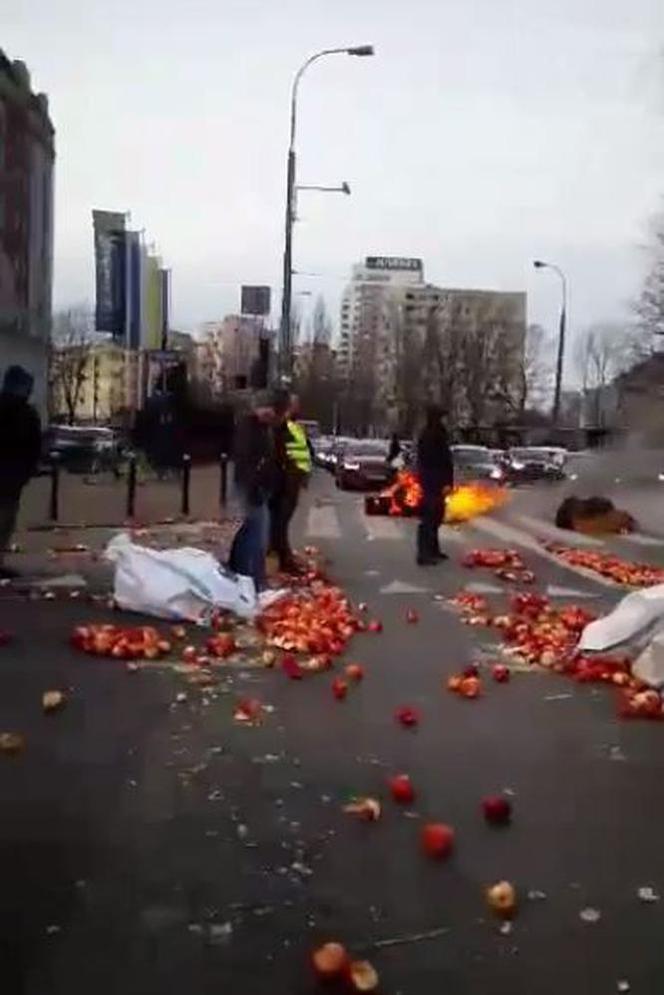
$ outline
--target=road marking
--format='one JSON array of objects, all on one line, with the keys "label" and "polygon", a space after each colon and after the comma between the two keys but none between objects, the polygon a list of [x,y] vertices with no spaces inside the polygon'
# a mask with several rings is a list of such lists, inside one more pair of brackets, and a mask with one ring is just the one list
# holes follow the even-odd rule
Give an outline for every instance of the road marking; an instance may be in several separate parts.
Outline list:
[{"label": "road marking", "polygon": [[504,588],[486,583],[478,582],[474,582],[463,586],[464,590],[470,593],[483,595],[496,594],[500,594],[504,592]]},{"label": "road marking", "polygon": [[431,588],[422,587],[397,580],[394,580],[389,584],[381,588],[379,593],[384,594],[409,594],[430,593]]},{"label": "road marking", "polygon": [[482,516],[472,520],[473,528],[489,534],[510,545],[519,545],[534,552],[539,556],[552,562],[562,569],[570,571],[585,579],[609,588],[618,589],[624,589],[621,585],[588,569],[568,563],[548,551],[535,539],[531,535],[496,520]]},{"label": "road marking", "polygon": [[555,585],[548,585],[546,592],[548,597],[573,598],[577,599],[582,598],[597,598],[599,594]]},{"label": "road marking", "polygon": [[602,546],[601,540],[584,534],[560,528],[551,523],[523,514],[518,514],[510,517],[529,529],[548,538],[556,539],[568,545]]},{"label": "road marking", "polygon": [[664,539],[654,536],[638,533],[629,533],[616,537],[625,541],[635,543],[642,546],[659,547],[664,546]]},{"label": "road marking", "polygon": [[366,537],[368,541],[381,540],[388,540],[393,541],[405,538],[405,533],[402,527],[402,521],[386,516],[367,516],[362,512],[363,524],[367,533]]},{"label": "road marking", "polygon": [[311,538],[338,539],[342,537],[337,514],[334,507],[328,505],[319,507],[310,507],[308,512],[306,534]]},{"label": "road marking", "polygon": [[448,525],[443,525],[438,529],[439,540],[444,545],[449,542],[459,544],[464,543],[465,539],[462,533],[462,530]]}]

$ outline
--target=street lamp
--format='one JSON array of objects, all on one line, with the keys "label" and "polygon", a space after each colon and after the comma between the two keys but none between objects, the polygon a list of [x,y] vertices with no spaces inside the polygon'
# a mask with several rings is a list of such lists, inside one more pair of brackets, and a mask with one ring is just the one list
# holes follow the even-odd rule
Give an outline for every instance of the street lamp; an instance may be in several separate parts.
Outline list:
[{"label": "street lamp", "polygon": [[296,154],[295,149],[297,114],[297,102],[299,83],[305,71],[314,61],[330,55],[343,54],[359,57],[374,56],[374,48],[370,45],[329,49],[318,52],[307,59],[298,70],[292,83],[290,114],[290,133],[287,163],[287,180],[284,251],[283,256],[283,285],[281,318],[279,342],[279,357],[281,376],[290,377],[292,357],[291,325],[290,318],[292,291],[292,241],[294,218],[294,205],[296,182]]},{"label": "street lamp", "polygon": [[567,279],[562,269],[555,264],[537,259],[533,263],[534,269],[550,269],[557,274],[561,282],[561,304],[559,324],[559,330],[554,397],[552,412],[552,420],[554,427],[557,425],[560,411],[561,393],[565,344],[567,297]]}]

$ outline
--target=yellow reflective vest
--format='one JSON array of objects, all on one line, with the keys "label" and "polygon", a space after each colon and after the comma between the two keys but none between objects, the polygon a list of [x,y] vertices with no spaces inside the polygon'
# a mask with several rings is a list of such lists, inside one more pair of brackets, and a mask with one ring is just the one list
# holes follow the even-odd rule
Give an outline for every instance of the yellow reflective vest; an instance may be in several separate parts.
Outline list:
[{"label": "yellow reflective vest", "polygon": [[306,432],[299,423],[288,420],[287,425],[289,435],[285,446],[287,455],[289,459],[300,472],[307,475],[311,473],[312,466],[310,453],[307,441]]}]

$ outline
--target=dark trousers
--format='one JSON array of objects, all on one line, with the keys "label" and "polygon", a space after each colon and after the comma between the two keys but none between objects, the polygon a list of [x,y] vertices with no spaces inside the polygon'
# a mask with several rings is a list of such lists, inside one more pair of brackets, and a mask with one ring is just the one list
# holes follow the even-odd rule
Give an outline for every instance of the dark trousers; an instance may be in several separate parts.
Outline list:
[{"label": "dark trousers", "polygon": [[442,487],[424,487],[417,536],[417,556],[424,559],[435,558],[440,552],[438,537],[438,530],[443,521],[445,502],[442,492]]},{"label": "dark trousers", "polygon": [[252,577],[257,591],[262,590],[265,585],[265,564],[267,533],[267,507],[265,503],[253,504],[245,498],[243,511],[244,515],[242,524],[234,537],[229,558],[230,569],[239,574]]},{"label": "dark trousers", "polygon": [[14,495],[0,495],[0,563],[2,560],[3,555],[9,546],[15,528],[20,502],[20,492]]},{"label": "dark trousers", "polygon": [[270,550],[276,554],[281,568],[286,569],[293,561],[293,553],[290,545],[289,534],[289,526],[297,506],[301,487],[301,481],[299,475],[290,474],[284,480],[270,501],[270,540],[269,544]]}]

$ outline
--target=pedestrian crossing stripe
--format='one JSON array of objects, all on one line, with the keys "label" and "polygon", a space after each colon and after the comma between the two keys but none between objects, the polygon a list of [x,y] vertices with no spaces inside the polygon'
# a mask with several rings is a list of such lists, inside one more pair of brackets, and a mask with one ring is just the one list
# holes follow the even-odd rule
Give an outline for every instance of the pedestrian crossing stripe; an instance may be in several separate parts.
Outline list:
[{"label": "pedestrian crossing stripe", "polygon": [[334,507],[330,505],[318,507],[314,506],[310,507],[308,511],[306,533],[308,537],[324,539],[341,539],[341,531],[336,511]]},{"label": "pedestrian crossing stripe", "polygon": [[513,519],[528,529],[534,530],[536,534],[570,545],[589,546],[602,546],[601,540],[584,534],[562,529],[546,521],[523,514],[516,514]]}]

